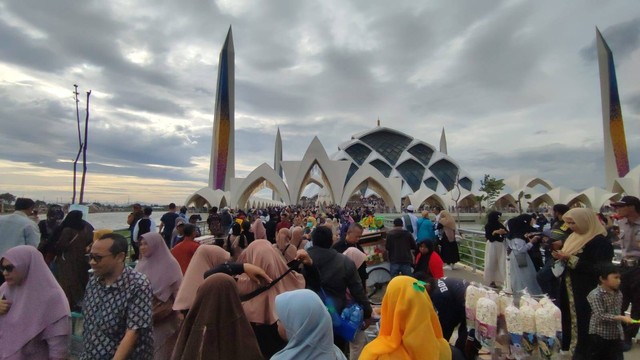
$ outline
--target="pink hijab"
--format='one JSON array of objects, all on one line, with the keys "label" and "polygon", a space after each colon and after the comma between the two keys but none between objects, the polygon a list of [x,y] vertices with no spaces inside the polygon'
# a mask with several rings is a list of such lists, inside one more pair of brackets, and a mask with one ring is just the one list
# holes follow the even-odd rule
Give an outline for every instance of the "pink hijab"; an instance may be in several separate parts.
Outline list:
[{"label": "pink hijab", "polygon": [[358,268],[363,264],[367,257],[367,255],[355,247],[349,247],[348,249],[343,252],[343,254],[353,261],[355,263],[356,267],[357,268]]},{"label": "pink hijab", "polygon": [[258,218],[252,225],[251,229],[254,234],[254,238],[257,239],[266,239],[267,237],[266,233],[266,229],[261,219]]},{"label": "pink hijab", "polygon": [[297,254],[297,250],[296,246],[290,243],[292,237],[292,233],[290,229],[286,228],[282,228],[276,235],[276,244],[273,244],[274,248],[282,255],[287,263],[295,259]]},{"label": "pink hijab", "polygon": [[[0,358],[10,358],[23,347],[49,326],[64,318],[70,318],[70,308],[65,294],[47,266],[41,253],[34,246],[20,245],[7,250],[2,257],[15,266],[15,272],[22,274],[24,280],[18,285],[9,285],[5,283],[0,286],[0,298],[4,298],[12,303],[11,308],[7,314],[0,316]],[[70,320],[66,329],[57,329],[59,333],[46,334],[51,337],[71,334]]]},{"label": "pink hijab", "polygon": [[[247,318],[250,322],[270,325],[276,322],[277,318],[275,304],[275,298],[277,295],[288,291],[305,288],[305,281],[302,275],[294,271],[290,273],[282,279],[271,288],[250,300],[243,302],[243,307]],[[237,260],[242,263],[249,263],[257,266],[263,269],[271,279],[276,279],[288,270],[288,266],[280,255],[268,240],[254,240],[243,252]],[[258,284],[252,281],[245,273],[238,277],[238,291],[241,296],[250,293],[258,288]]]},{"label": "pink hijab", "polygon": [[135,268],[135,270],[146,275],[150,282],[155,297],[159,299],[161,302],[165,302],[169,299],[171,295],[176,296],[182,281],[182,272],[179,263],[171,254],[160,234],[153,231],[142,235],[142,240],[145,240],[147,247],[147,252],[146,256],[142,256]]},{"label": "pink hijab", "polygon": [[298,249],[304,249],[306,244],[308,243],[308,240],[303,239],[304,230],[301,226],[298,226],[291,228],[291,238],[290,243]]},{"label": "pink hijab", "polygon": [[230,259],[230,254],[217,245],[200,245],[196,251],[184,275],[183,280],[176,297],[173,308],[175,310],[186,310],[190,309],[196,296],[197,290],[204,281],[204,273],[208,270],[224,263]]}]

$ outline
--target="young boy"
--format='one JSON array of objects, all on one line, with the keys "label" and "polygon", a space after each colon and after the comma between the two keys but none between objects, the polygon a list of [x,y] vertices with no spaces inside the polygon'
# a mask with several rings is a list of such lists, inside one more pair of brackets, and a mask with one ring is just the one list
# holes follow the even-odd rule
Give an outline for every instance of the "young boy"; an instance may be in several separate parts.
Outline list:
[{"label": "young boy", "polygon": [[588,359],[597,359],[599,360],[610,359],[614,360],[622,358],[622,347],[623,331],[621,323],[631,324],[632,320],[630,317],[621,315],[622,294],[619,290],[621,279],[619,270],[614,264],[607,264],[602,266],[599,277],[600,284],[595,289],[591,291],[587,297],[592,312],[589,324],[590,348]]}]

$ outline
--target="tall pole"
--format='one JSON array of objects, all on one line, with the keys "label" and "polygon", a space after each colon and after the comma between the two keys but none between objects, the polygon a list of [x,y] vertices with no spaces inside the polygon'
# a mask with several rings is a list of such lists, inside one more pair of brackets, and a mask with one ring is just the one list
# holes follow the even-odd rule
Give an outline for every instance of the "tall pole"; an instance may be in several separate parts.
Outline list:
[{"label": "tall pole", "polygon": [[74,92],[76,107],[76,112],[77,128],[78,134],[79,148],[75,159],[73,165],[73,189],[72,204],[75,204],[76,196],[76,189],[77,167],[77,163],[79,159],[83,146],[80,127],[79,110],[78,89],[78,85],[74,83]]},{"label": "tall pole", "polygon": [[89,103],[91,92],[91,90],[87,92],[86,107],[85,127],[84,136],[84,141],[82,150],[83,156],[83,172],[81,181],[80,198],[80,204],[83,204],[83,199],[85,183],[87,167],[86,162],[86,155],[88,140],[88,132],[89,110]]}]

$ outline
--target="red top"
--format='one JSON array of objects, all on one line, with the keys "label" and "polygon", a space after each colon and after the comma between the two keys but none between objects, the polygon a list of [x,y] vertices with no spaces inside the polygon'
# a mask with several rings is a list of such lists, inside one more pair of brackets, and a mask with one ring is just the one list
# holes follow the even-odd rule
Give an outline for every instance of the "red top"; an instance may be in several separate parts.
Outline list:
[{"label": "red top", "polygon": [[189,264],[192,258],[200,244],[192,240],[183,240],[174,247],[171,251],[172,255],[175,257],[181,268],[183,275],[186,271]]},{"label": "red top", "polygon": [[[444,272],[443,267],[444,263],[440,256],[437,252],[432,252],[432,253],[429,259],[429,270],[433,278],[439,279],[444,277]],[[417,264],[423,254],[419,252],[418,253],[415,260],[416,264]]]}]

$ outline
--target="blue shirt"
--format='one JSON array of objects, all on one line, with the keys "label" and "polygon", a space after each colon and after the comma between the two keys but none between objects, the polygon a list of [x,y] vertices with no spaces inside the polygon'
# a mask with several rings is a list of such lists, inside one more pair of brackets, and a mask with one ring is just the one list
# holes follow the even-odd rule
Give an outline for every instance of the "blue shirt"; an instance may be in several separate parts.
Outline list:
[{"label": "blue shirt", "polygon": [[20,245],[30,245],[36,247],[39,245],[40,239],[40,233],[36,223],[32,220],[22,211],[15,211],[13,214],[0,216],[0,232],[1,236],[0,241],[0,257],[9,249]]}]

